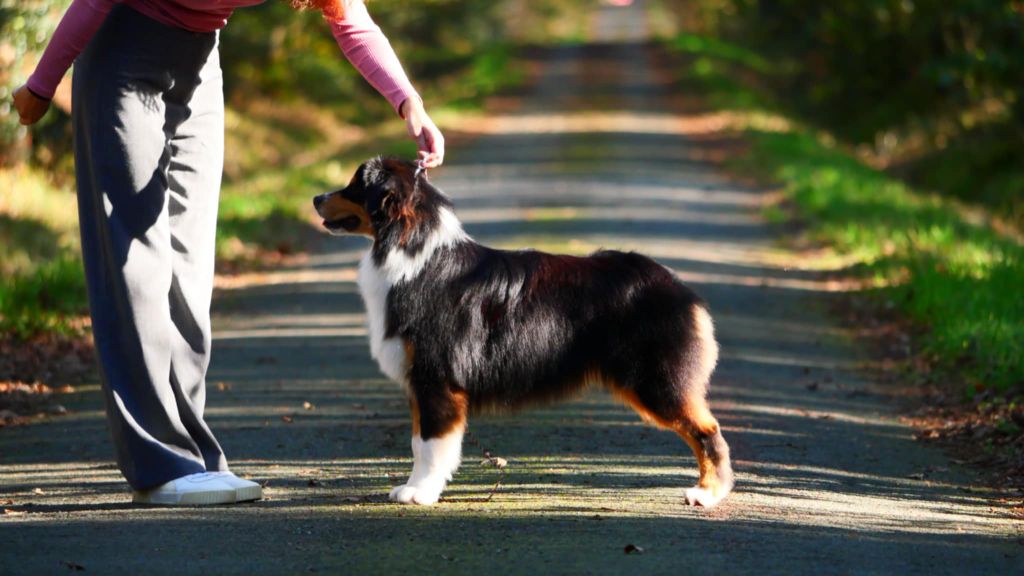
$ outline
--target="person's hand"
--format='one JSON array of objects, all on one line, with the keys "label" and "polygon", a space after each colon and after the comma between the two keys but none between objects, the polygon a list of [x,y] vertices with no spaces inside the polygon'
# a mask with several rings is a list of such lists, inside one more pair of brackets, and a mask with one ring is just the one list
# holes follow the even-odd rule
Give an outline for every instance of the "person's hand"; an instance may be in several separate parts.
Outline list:
[{"label": "person's hand", "polygon": [[20,117],[20,123],[23,125],[30,125],[36,123],[47,111],[50,105],[50,101],[39,97],[32,93],[24,84],[14,92],[13,100]]},{"label": "person's hand", "polygon": [[417,144],[419,150],[418,155],[422,168],[432,168],[442,165],[444,156],[444,137],[428,115],[418,98],[407,98],[400,107],[400,113],[405,118],[408,132]]}]

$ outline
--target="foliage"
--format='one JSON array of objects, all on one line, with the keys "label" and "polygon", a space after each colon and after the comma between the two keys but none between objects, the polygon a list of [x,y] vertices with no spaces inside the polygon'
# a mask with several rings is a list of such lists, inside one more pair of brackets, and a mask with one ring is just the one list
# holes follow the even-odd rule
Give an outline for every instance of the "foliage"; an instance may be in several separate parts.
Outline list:
[{"label": "foliage", "polygon": [[804,112],[817,120],[825,120],[837,134],[852,141],[872,141],[878,132],[912,123],[930,123],[935,116],[955,117],[963,128],[982,120],[977,113],[968,116],[961,113],[992,100],[1004,105],[1002,112],[1020,128],[1024,128],[1024,40],[1024,5],[1016,0],[849,0],[830,2],[803,0],[733,0],[734,17],[721,25],[727,35],[754,47],[767,58],[793,64],[786,79],[793,94],[800,89],[806,96],[799,101]]},{"label": "foliage", "polygon": [[83,314],[86,308],[86,298],[78,252],[77,214],[71,193],[66,189],[55,186],[36,172],[23,167],[14,169],[0,168],[0,252],[0,327],[0,331],[25,336],[41,330],[70,331],[74,318]]},{"label": "foliage", "polygon": [[[731,110],[744,117],[751,152],[734,166],[745,173],[780,183],[786,196],[797,208],[813,240],[832,246],[857,273],[872,281],[875,296],[898,307],[925,328],[924,347],[941,364],[966,376],[971,391],[992,387],[1001,391],[1024,382],[1024,303],[1017,287],[1024,285],[1024,244],[1012,235],[1000,233],[950,199],[918,190],[884,173],[867,166],[830,132],[815,129],[788,113],[784,92],[775,91],[772,79],[784,65],[763,57],[757,52],[720,38],[684,33],[668,42],[671,47],[687,56],[682,78],[689,90],[698,90],[720,109]],[[772,130],[758,128],[757,116],[773,116]]]},{"label": "foliage", "polygon": [[755,54],[771,66],[759,71],[759,79],[772,95],[775,108],[788,116],[824,129],[841,141],[856,147],[910,182],[990,208],[1019,227],[1024,227],[1024,4],[1018,0],[846,0],[831,2],[804,0],[701,0],[687,3],[689,16],[704,24],[696,29]]},{"label": "foliage", "polygon": [[[220,37],[227,100],[225,185],[222,191],[217,244],[219,263],[235,266],[261,262],[267,254],[286,254],[305,249],[312,237],[309,197],[345,179],[358,160],[376,153],[414,154],[402,125],[391,108],[344,59],[319,12],[294,12],[285,1],[273,1],[237,11]],[[78,251],[70,153],[69,116],[53,109],[29,132],[19,125],[9,99],[14,89],[27,79],[69,0],[0,0],[0,167],[0,205],[0,275],[0,330],[26,336],[36,331],[65,330],[70,324],[66,318],[85,312],[85,294]],[[546,30],[545,21],[565,18],[582,0],[539,0],[525,10],[522,2],[475,0],[374,0],[369,6],[435,116],[445,106],[464,108],[478,105],[484,96],[520,81],[507,22],[529,22],[532,31]]]},{"label": "foliage", "polygon": [[[341,56],[328,26],[317,12],[294,13],[284,2],[268,2],[261,5],[238,11],[223,32],[221,46],[225,68],[226,90],[230,101],[248,97],[254,92],[287,102],[300,100],[339,111],[352,122],[369,124],[394,115],[391,109]],[[370,4],[374,20],[384,29],[407,71],[421,90],[431,91],[442,77],[472,67],[475,56],[504,37],[495,2],[486,0],[433,0],[425,2],[404,2],[397,0],[376,0]]]},{"label": "foliage", "polygon": [[0,288],[0,332],[11,334],[24,338],[40,332],[73,333],[76,329],[75,319],[84,313],[87,305],[85,284],[79,257],[65,254],[57,259],[48,261],[28,273],[7,278]]},{"label": "foliage", "polygon": [[0,165],[13,163],[11,154],[18,151],[16,144],[25,137],[27,130],[19,124],[11,102],[12,92],[26,81],[32,69],[30,62],[40,53],[57,24],[64,9],[71,0],[0,0]]},{"label": "foliage", "polygon": [[1024,285],[1024,246],[995,232],[986,225],[970,221],[955,204],[940,197],[923,194],[865,166],[847,154],[826,145],[805,130],[786,133],[751,132],[752,152],[743,163],[749,170],[766,172],[783,185],[786,196],[796,203],[817,240],[826,242],[858,264],[861,272],[875,279],[881,297],[896,304],[927,330],[924,339],[925,350],[936,355],[946,367],[957,367],[969,376],[972,390],[990,387],[1001,389],[1024,382],[1024,299],[1020,298],[1019,287]]}]

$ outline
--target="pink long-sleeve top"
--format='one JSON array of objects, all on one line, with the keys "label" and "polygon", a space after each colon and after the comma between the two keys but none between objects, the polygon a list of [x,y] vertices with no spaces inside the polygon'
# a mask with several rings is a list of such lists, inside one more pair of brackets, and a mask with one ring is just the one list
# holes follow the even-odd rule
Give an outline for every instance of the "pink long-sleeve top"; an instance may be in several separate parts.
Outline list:
[{"label": "pink long-sleeve top", "polygon": [[[57,28],[39,63],[27,83],[30,90],[41,97],[52,98],[57,86],[72,63],[85,48],[115,4],[122,3],[147,16],[162,23],[196,32],[211,32],[223,28],[235,8],[259,4],[264,0],[73,0]],[[371,85],[386,98],[397,111],[407,98],[420,98],[411,84],[390,44],[378,26],[374,23],[362,2],[350,2],[340,20],[328,20],[335,38],[345,56]]]}]

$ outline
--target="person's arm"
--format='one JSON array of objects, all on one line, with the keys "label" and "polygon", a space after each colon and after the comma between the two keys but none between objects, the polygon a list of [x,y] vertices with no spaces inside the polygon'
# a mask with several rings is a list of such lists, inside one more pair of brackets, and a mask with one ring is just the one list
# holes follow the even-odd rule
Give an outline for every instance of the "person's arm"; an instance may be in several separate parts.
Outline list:
[{"label": "person's arm", "polygon": [[32,124],[39,120],[45,113],[57,87],[67,70],[89,42],[112,8],[120,0],[74,0],[63,17],[34,72],[25,85],[17,89],[14,95],[14,101],[22,124]]},{"label": "person's arm", "polygon": [[350,0],[344,3],[344,15],[340,20],[328,19],[334,36],[345,56],[368,82],[387,99],[399,114],[405,119],[410,136],[417,142],[424,167],[434,167],[442,164],[444,152],[444,138],[425,111],[421,99],[406,75],[398,58],[382,31],[373,21],[361,0]]}]

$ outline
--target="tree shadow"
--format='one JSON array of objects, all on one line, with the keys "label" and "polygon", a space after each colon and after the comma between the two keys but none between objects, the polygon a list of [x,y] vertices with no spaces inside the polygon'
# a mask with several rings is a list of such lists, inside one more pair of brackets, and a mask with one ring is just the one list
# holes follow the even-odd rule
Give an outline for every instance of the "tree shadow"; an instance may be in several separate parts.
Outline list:
[{"label": "tree shadow", "polygon": [[[220,292],[213,361],[209,376],[207,417],[237,471],[268,482],[269,501],[222,509],[169,511],[84,505],[92,482],[117,484],[117,471],[94,468],[112,453],[99,411],[0,434],[0,488],[16,502],[40,500],[40,514],[23,522],[0,521],[0,534],[10,537],[24,567],[46,566],[55,553],[89,560],[90,571],[180,568],[181,557],[190,557],[190,569],[217,572],[374,571],[583,573],[664,572],[691,565],[696,572],[793,572],[797,566],[832,573],[955,574],[970,557],[972,570],[1015,574],[1021,567],[1021,552],[987,495],[964,491],[971,477],[934,450],[923,449],[895,418],[890,391],[863,378],[845,332],[830,325],[820,312],[830,297],[812,272],[767,266],[759,256],[771,233],[755,223],[714,225],[713,217],[752,218],[763,191],[731,186],[715,173],[715,160],[672,163],[672,155],[701,145],[687,137],[611,131],[563,138],[547,135],[482,135],[457,169],[450,169],[436,182],[479,219],[466,227],[484,241],[509,241],[537,236],[597,243],[611,238],[651,252],[686,278],[711,304],[723,353],[711,386],[711,403],[733,452],[737,489],[719,508],[709,511],[683,506],[682,491],[698,478],[693,456],[676,435],[652,429],[602,391],[563,404],[516,414],[472,417],[469,429],[478,443],[510,461],[501,490],[486,504],[497,472],[476,465],[478,449],[466,445],[464,463],[440,506],[430,509],[402,507],[384,500],[387,489],[404,481],[411,465],[408,409],[401,388],[382,379],[368,352],[365,334],[358,332],[363,311],[354,280],[287,281]],[[357,245],[346,241],[324,245],[339,252],[316,260],[317,272],[352,269]],[[578,97],[579,75],[567,72],[541,83],[540,95]],[[635,66],[643,48],[618,54],[601,47],[591,65]],[[70,504],[32,495],[32,488],[71,485]],[[195,555],[209,545],[213,533],[219,550],[259,550],[258,556]],[[598,212],[599,216],[529,220],[567,207]],[[123,554],[125,538],[158,543],[141,558]],[[560,158],[581,141],[586,145],[568,179]],[[615,208],[652,210],[632,224],[614,221]],[[500,161],[508,142],[520,147],[509,162]],[[566,65],[582,54],[570,48],[558,54]],[[635,140],[645,154],[617,154]],[[57,543],[47,550],[20,544],[42,540]],[[648,172],[636,168],[647,155],[654,157]],[[624,554],[627,543],[642,547],[644,554]],[[641,77],[641,100],[652,95]],[[518,162],[518,154],[529,154],[535,163]]]}]

